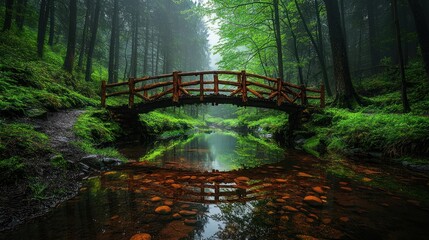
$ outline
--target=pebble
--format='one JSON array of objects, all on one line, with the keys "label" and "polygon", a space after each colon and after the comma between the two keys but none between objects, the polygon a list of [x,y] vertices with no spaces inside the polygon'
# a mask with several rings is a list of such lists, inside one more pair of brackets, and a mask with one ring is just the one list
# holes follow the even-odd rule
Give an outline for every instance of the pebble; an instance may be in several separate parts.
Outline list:
[{"label": "pebble", "polygon": [[178,213],[176,213],[172,215],[173,219],[177,219],[175,220],[180,219],[183,217]]},{"label": "pebble", "polygon": [[237,182],[245,182],[250,181],[250,178],[243,176],[242,176],[235,178],[234,181]]},{"label": "pebble", "polygon": [[300,177],[314,177],[311,175],[303,172],[299,172],[297,176]]},{"label": "pebble", "polygon": [[151,202],[156,202],[161,201],[161,198],[157,196],[150,199]]},{"label": "pebble", "polygon": [[168,179],[170,180],[166,180],[165,183],[167,184],[171,184],[175,182],[173,179]]},{"label": "pebble", "polygon": [[182,216],[193,216],[197,214],[197,213],[196,211],[182,210],[178,212],[180,213],[179,214]]},{"label": "pebble", "polygon": [[349,184],[346,182],[339,182],[339,184],[344,186]]},{"label": "pebble", "polygon": [[171,184],[171,185],[173,188],[178,189],[182,188],[182,185],[178,184]]},{"label": "pebble", "polygon": [[151,240],[152,238],[150,234],[144,233],[139,233],[141,234],[136,234],[131,237],[130,240]]},{"label": "pebble", "polygon": [[285,222],[289,221],[289,217],[287,216],[281,216],[280,220],[284,222]]},{"label": "pebble", "polygon": [[341,217],[340,216],[340,221],[344,222],[348,222],[349,220],[349,218],[345,216]]},{"label": "pebble", "polygon": [[298,212],[298,209],[295,208],[291,206],[283,206],[282,209],[292,212]]},{"label": "pebble", "polygon": [[331,223],[332,221],[332,219],[328,218],[324,218],[323,220],[322,218],[322,223],[326,225]]},{"label": "pebble", "polygon": [[305,235],[296,235],[296,238],[300,240],[319,240],[316,238],[311,236]]},{"label": "pebble", "polygon": [[191,226],[195,225],[198,221],[194,219],[185,219],[184,222],[186,225],[191,225]]},{"label": "pebble", "polygon": [[339,188],[345,191],[351,192],[353,189],[349,187],[341,187]]},{"label": "pebble", "polygon": [[373,180],[370,178],[365,177],[361,179],[363,180],[361,181],[366,182],[370,182]]},{"label": "pebble", "polygon": [[172,206],[174,204],[173,201],[169,200],[165,200],[167,201],[164,201],[164,204],[168,206]]},{"label": "pebble", "polygon": [[285,179],[276,179],[276,182],[281,183],[285,183],[288,181]]},{"label": "pebble", "polygon": [[159,214],[166,215],[170,213],[171,213],[171,208],[168,206],[159,206],[161,207],[157,207],[155,210],[155,212]]},{"label": "pebble", "polygon": [[313,187],[312,190],[317,193],[322,194],[324,193],[323,189],[321,187],[317,186],[315,187]]},{"label": "pebble", "polygon": [[319,207],[323,205],[323,203],[321,199],[315,196],[307,196],[304,198],[304,202],[308,203],[311,206],[315,207]]},{"label": "pebble", "polygon": [[287,201],[283,199],[276,199],[276,202],[280,203],[284,203]]}]

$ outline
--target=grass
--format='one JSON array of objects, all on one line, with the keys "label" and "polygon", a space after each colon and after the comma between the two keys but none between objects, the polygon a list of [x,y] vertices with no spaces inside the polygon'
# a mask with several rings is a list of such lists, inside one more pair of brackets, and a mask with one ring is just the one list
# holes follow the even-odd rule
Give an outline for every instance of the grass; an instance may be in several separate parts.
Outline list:
[{"label": "grass", "polygon": [[123,159],[121,155],[115,148],[111,147],[105,147],[106,145],[111,144],[115,141],[120,134],[120,128],[118,124],[112,120],[110,114],[107,110],[103,110],[93,109],[89,108],[86,112],[79,116],[73,128],[74,132],[81,140],[74,144],[80,147],[84,152]]}]

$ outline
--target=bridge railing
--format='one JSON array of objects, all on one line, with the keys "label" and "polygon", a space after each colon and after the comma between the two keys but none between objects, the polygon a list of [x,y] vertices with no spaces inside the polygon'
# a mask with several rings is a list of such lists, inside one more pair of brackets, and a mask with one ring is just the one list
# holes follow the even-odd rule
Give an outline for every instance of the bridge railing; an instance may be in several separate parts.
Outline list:
[{"label": "bridge railing", "polygon": [[206,96],[219,95],[225,95],[233,97],[240,97],[243,102],[247,102],[249,97],[257,98],[263,100],[275,101],[279,106],[285,103],[301,105],[305,106],[309,105],[309,101],[314,99],[319,100],[319,106],[323,108],[325,105],[325,92],[323,84],[320,89],[313,89],[282,81],[280,78],[272,78],[260,75],[249,73],[242,71],[225,71],[175,72],[168,74],[138,78],[131,78],[126,82],[114,83],[108,84],[103,80],[101,90],[101,106],[106,107],[106,98],[115,96],[128,95],[128,104],[129,108],[133,108],[136,96],[144,102],[149,102],[158,100],[162,98],[171,98],[173,102],[178,103],[182,97],[191,96],[198,97],[202,102]]}]

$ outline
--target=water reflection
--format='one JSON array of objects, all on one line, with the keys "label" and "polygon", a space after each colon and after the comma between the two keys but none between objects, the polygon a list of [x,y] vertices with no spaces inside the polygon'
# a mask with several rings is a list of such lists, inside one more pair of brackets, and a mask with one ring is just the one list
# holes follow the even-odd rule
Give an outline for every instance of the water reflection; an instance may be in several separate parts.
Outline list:
[{"label": "water reflection", "polygon": [[130,146],[123,148],[122,153],[129,158],[138,160],[148,165],[159,166],[159,167],[203,171],[210,171],[214,170],[227,171],[243,168],[251,168],[269,163],[277,162],[283,159],[284,151],[275,144],[267,140],[263,140],[250,135],[241,135],[234,133],[216,132],[208,134],[198,134],[186,139],[178,139],[165,143],[156,144],[149,152],[143,154],[137,149],[144,149],[144,146]]}]

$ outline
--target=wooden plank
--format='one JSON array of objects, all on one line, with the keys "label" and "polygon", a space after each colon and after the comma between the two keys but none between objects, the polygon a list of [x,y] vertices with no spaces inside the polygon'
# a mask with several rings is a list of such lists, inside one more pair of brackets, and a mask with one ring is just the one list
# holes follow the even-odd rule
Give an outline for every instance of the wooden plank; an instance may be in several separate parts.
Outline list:
[{"label": "wooden plank", "polygon": [[297,89],[301,89],[301,86],[294,84],[293,84],[289,82],[283,82],[284,87],[285,86],[287,86]]},{"label": "wooden plank", "polygon": [[290,98],[288,97],[290,96],[286,96],[288,95],[283,92],[281,92],[281,95],[290,103],[294,103],[294,101]]},{"label": "wooden plank", "polygon": [[182,92],[187,95],[190,95],[188,91],[184,88],[181,86],[179,88],[180,92]]},{"label": "wooden plank", "polygon": [[276,88],[263,84],[255,82],[249,81],[247,81],[247,85],[253,85],[263,88],[274,91],[276,90]]},{"label": "wooden plank", "polygon": [[137,79],[136,82],[146,81],[150,80],[154,80],[159,79],[172,77],[173,75],[171,72],[170,74],[166,74],[154,76],[146,77]]},{"label": "wooden plank", "polygon": [[219,94],[219,83],[218,74],[214,74],[214,94],[217,94],[215,95]]},{"label": "wooden plank", "polygon": [[317,93],[321,93],[321,90],[316,89],[306,88],[306,91],[309,92]]},{"label": "wooden plank", "polygon": [[[199,88],[184,88],[186,91],[191,92],[199,92],[202,90]],[[236,90],[230,89],[218,89],[218,92],[232,92]],[[216,90],[213,88],[205,88],[204,87],[203,92],[213,92]]]},{"label": "wooden plank", "polygon": [[139,97],[144,100],[149,101],[150,101],[150,97],[149,99],[148,97],[143,95],[139,93],[134,93],[134,95]]},{"label": "wooden plank", "polygon": [[247,76],[245,70],[242,70],[241,73],[241,84],[242,96],[242,100],[243,102],[247,102],[248,98],[247,100]]},{"label": "wooden plank", "polygon": [[104,109],[106,106],[106,97],[107,99],[106,92],[106,82],[107,81],[103,80],[101,86],[101,105]]},{"label": "wooden plank", "polygon": [[256,91],[249,88],[246,89],[249,91],[260,99],[264,99],[264,97]]},{"label": "wooden plank", "polygon": [[107,97],[122,95],[129,94],[129,90],[127,90],[123,91],[117,92],[106,94],[106,98]]},{"label": "wooden plank", "polygon": [[241,72],[233,71],[223,71],[219,70],[221,71],[206,71],[188,72],[182,72],[181,71],[180,76],[197,76],[201,74],[206,75],[212,75],[216,74],[221,75],[221,74],[226,75],[239,75],[240,73]]},{"label": "wooden plank", "polygon": [[239,86],[240,86],[240,83],[228,81],[223,80],[219,80],[218,83],[224,85]]},{"label": "wooden plank", "polygon": [[136,88],[135,91],[138,92],[146,90],[156,89],[155,88],[171,85],[174,83],[172,81],[168,81],[166,82],[155,83],[151,84],[145,85],[142,87]]},{"label": "wooden plank", "polygon": [[171,88],[167,90],[152,96],[150,98],[151,101],[158,99],[164,96],[165,95],[173,92],[173,88]]},{"label": "wooden plank", "polygon": [[204,99],[204,74],[200,74],[200,81],[199,79],[200,87],[200,101],[203,101]]},{"label": "wooden plank", "polygon": [[128,85],[128,82],[119,82],[117,83],[112,83],[106,84],[106,86],[107,88],[119,86],[123,86]]},{"label": "wooden plank", "polygon": [[193,80],[195,81],[182,82],[181,85],[182,87],[196,85],[200,84],[200,80]]}]

